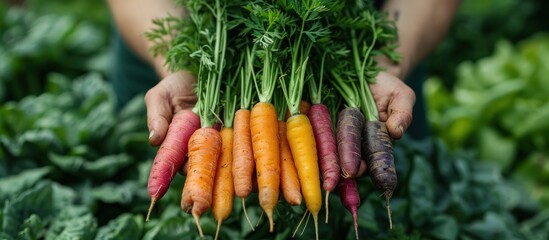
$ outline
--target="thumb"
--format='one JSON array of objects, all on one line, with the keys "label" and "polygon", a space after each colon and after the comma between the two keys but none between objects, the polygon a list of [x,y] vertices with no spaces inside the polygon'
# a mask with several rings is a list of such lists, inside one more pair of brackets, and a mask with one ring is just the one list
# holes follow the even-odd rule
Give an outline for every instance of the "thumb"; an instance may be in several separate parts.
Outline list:
[{"label": "thumb", "polygon": [[149,143],[154,146],[159,146],[165,138],[167,131],[173,115],[173,111],[166,93],[163,89],[158,85],[149,90],[145,96],[145,102],[147,110],[147,123],[149,130]]},{"label": "thumb", "polygon": [[415,103],[416,98],[415,94],[412,89],[407,88],[407,90],[401,91],[393,96],[395,97],[390,101],[388,108],[388,118],[386,124],[388,131],[392,138],[396,139],[400,139],[403,135],[412,121],[412,114],[413,106]]}]

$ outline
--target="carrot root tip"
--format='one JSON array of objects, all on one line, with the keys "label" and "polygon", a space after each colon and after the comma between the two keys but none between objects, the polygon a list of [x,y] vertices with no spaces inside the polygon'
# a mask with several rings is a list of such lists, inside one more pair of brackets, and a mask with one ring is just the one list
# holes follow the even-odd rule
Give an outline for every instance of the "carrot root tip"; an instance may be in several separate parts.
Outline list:
[{"label": "carrot root tip", "polygon": [[308,215],[307,213],[307,219],[303,228],[300,234],[300,236],[302,236],[306,228],[306,227],[308,224],[309,219],[310,219],[311,214],[310,211]]},{"label": "carrot root tip", "polygon": [[216,232],[214,239],[215,240],[219,239],[218,238],[219,233],[222,221],[220,220],[218,220]]},{"label": "carrot root tip", "polygon": [[390,199],[392,195],[392,191],[386,191],[385,193],[386,201],[386,205],[388,217],[389,223],[389,227],[391,230],[393,225],[392,222],[390,203]]},{"label": "carrot root tip", "polygon": [[274,226],[273,213],[271,212],[267,212],[266,214],[269,221],[269,226],[270,224],[269,231],[269,232],[273,232],[274,230]]},{"label": "carrot root tip", "polygon": [[264,212],[262,211],[256,223],[255,227],[259,227],[258,226],[263,216]]},{"label": "carrot root tip", "polygon": [[320,239],[318,237],[318,217],[317,215],[313,215],[313,217],[315,228],[315,232],[316,240]]},{"label": "carrot root tip", "polygon": [[199,222],[199,217],[198,215],[193,213],[192,215],[193,215],[194,220],[199,232],[200,237],[202,238],[204,237],[202,229]]},{"label": "carrot root tip", "polygon": [[328,201],[329,203],[329,197],[330,191],[326,191],[325,201],[326,209],[326,216],[325,223],[328,223],[329,215],[329,206]]},{"label": "carrot root tip", "polygon": [[151,201],[146,217],[146,221],[149,221],[151,212],[152,212],[152,208],[153,209],[155,204],[157,200],[157,198],[156,197],[152,197],[151,200]]},{"label": "carrot root tip", "polygon": [[245,203],[245,199],[243,198],[241,198],[242,205],[245,217],[250,226],[253,232],[254,230],[255,232],[255,229],[248,216],[246,209]]},{"label": "carrot root tip", "polygon": [[296,234],[301,224],[307,215],[308,211],[309,210],[306,210],[302,218],[298,224],[292,236],[292,238],[295,238],[295,234]]},{"label": "carrot root tip", "polygon": [[358,230],[358,225],[357,218],[358,220],[357,211],[354,211],[352,215],[354,223],[355,233],[355,235],[357,240],[359,239]]}]

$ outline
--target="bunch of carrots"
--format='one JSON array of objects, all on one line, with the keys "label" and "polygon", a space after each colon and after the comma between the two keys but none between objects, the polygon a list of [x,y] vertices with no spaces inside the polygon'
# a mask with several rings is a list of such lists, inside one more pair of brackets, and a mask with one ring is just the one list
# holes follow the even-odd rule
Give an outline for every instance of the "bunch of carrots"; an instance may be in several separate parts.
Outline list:
[{"label": "bunch of carrots", "polygon": [[[167,135],[156,155],[151,171],[148,186],[151,203],[147,216],[148,220],[155,204],[166,192],[175,174],[185,166],[186,178],[182,193],[181,208],[195,219],[199,233],[203,236],[198,218],[210,209],[218,225],[216,239],[222,222],[230,216],[235,196],[240,198],[247,219],[245,200],[252,192],[252,185],[257,184],[259,204],[269,220],[270,232],[275,231],[273,217],[277,203],[282,199],[291,205],[301,205],[303,199],[307,210],[304,215],[312,215],[318,240],[318,215],[322,207],[324,191],[326,218],[328,222],[328,197],[331,192],[338,191],[343,205],[352,213],[358,240],[357,213],[360,202],[356,180],[361,169],[367,169],[373,182],[385,195],[390,217],[389,201],[396,186],[396,176],[391,141],[384,123],[379,121],[376,105],[368,86],[375,81],[376,74],[381,70],[376,64],[373,56],[382,54],[398,62],[398,56],[395,52],[396,32],[393,24],[368,1],[259,1],[247,2],[220,0],[199,1],[190,0],[185,3],[189,15],[186,19],[174,17],[156,20],[157,27],[146,35],[157,44],[153,52],[166,56],[167,63],[172,70],[189,70],[197,76],[195,91],[199,99],[193,109],[178,112],[170,123]],[[213,128],[219,122],[221,129]]]}]

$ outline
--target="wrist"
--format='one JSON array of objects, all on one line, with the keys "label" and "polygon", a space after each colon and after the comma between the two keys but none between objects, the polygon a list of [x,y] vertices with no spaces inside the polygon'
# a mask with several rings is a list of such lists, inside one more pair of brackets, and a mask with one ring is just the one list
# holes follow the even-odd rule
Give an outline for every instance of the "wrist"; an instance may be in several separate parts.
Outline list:
[{"label": "wrist", "polygon": [[160,56],[153,57],[152,62],[151,64],[155,71],[158,76],[159,76],[160,80],[163,79],[168,76],[171,72],[165,62],[165,60],[164,56],[158,55]]},{"label": "wrist", "polygon": [[408,62],[406,58],[400,59],[402,60],[398,63],[394,62],[386,56],[384,55],[380,55],[375,57],[376,60],[379,66],[386,72],[399,78],[400,79],[404,80],[407,76],[409,69],[408,65],[409,66]]}]

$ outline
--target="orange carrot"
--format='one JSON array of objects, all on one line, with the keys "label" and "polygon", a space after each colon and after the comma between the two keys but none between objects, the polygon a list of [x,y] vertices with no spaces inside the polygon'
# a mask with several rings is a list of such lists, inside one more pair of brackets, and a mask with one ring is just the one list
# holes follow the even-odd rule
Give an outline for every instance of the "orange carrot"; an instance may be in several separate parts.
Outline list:
[{"label": "orange carrot", "polygon": [[253,226],[250,221],[246,211],[245,202],[245,198],[251,194],[252,190],[252,180],[255,164],[253,157],[253,153],[250,128],[250,110],[242,108],[235,112],[234,121],[234,130],[232,174],[233,178],[235,195],[241,198],[242,207],[246,218],[253,231]]},{"label": "orange carrot", "polygon": [[203,41],[199,40],[196,44],[208,46],[206,51],[213,57],[207,62],[199,60],[198,64],[197,81],[194,91],[198,97],[196,108],[201,121],[201,128],[195,131],[191,137],[188,144],[189,154],[188,152],[189,160],[188,172],[182,192],[181,207],[187,213],[191,212],[201,237],[204,237],[199,221],[199,217],[208,210],[212,203],[214,180],[217,166],[221,152],[222,146],[222,141],[220,132],[213,127],[219,115],[220,97],[222,79],[232,79],[225,76],[225,57],[227,42],[227,21],[226,2],[219,1],[215,1],[215,6],[212,6],[207,3],[201,2],[190,7],[189,12],[196,14],[199,8],[206,6],[215,12],[213,21],[210,21],[208,25],[198,25],[193,21],[189,21],[197,31],[203,31],[205,27],[211,27],[215,28],[215,36],[212,37],[213,41]]},{"label": "orange carrot", "polygon": [[[259,194],[258,196],[260,205],[269,220],[270,232],[274,232],[274,225],[273,214],[279,197],[280,187],[280,157],[278,135],[278,122],[276,109],[271,102],[276,85],[282,70],[282,64],[278,61],[278,57],[273,54],[280,46],[282,41],[282,37],[274,37],[267,46],[260,44],[263,49],[261,59],[263,64],[261,78],[260,80],[253,76],[253,80],[259,102],[254,105],[251,111],[250,118],[250,127],[251,131],[253,152],[255,163]],[[270,19],[268,24],[265,28],[255,29],[261,32],[265,29],[275,29],[281,27],[277,17],[275,15],[274,19]],[[263,14],[258,11],[251,14]],[[253,70],[253,64],[248,64],[252,68]]]},{"label": "orange carrot", "polygon": [[274,223],[273,219],[274,209],[278,200],[280,183],[280,157],[278,135],[278,122],[275,108],[270,102],[258,102],[253,108],[251,112],[250,123],[252,138],[253,153],[256,165],[256,173],[258,181],[259,199],[260,205],[265,212],[269,220],[270,226],[270,232],[274,232]]},{"label": "orange carrot", "polygon": [[234,126],[233,157],[233,166],[232,171],[234,178],[234,187],[236,195],[241,198],[246,198],[252,191],[252,178],[254,166],[253,153],[251,140],[250,123],[250,110],[246,109],[240,109],[235,113]]},{"label": "orange carrot", "polygon": [[218,237],[219,231],[222,221],[226,219],[230,215],[233,206],[234,192],[232,170],[232,165],[233,157],[232,153],[233,141],[233,128],[223,128],[220,133],[222,141],[222,151],[218,163],[215,176],[213,194],[212,213],[217,222],[217,228],[215,238],[216,240]]},{"label": "orange carrot", "polygon": [[286,122],[279,120],[278,123],[279,134],[280,154],[281,159],[280,176],[281,174],[280,180],[281,190],[286,201],[291,205],[300,205],[302,200],[302,196],[300,187],[300,183],[290,147],[287,138],[287,133]]},{"label": "orange carrot", "polygon": [[204,235],[199,224],[199,217],[208,210],[212,202],[212,196],[214,179],[216,171],[217,164],[221,150],[222,144],[220,133],[216,130],[210,127],[203,127],[194,132],[189,141],[189,167],[187,177],[183,188],[181,206],[185,213],[191,211],[201,237]]},{"label": "orange carrot", "polygon": [[243,66],[239,70],[239,74],[240,80],[238,84],[240,88],[240,109],[235,112],[233,124],[234,129],[233,148],[233,162],[232,171],[234,183],[234,190],[236,195],[241,199],[242,207],[245,217],[252,230],[255,230],[246,212],[245,199],[251,194],[253,185],[252,180],[255,167],[255,163],[253,157],[253,152],[250,127],[250,109],[252,102],[252,78],[254,75],[254,68],[253,64],[255,52],[255,44],[253,48],[247,47],[243,56]]}]

